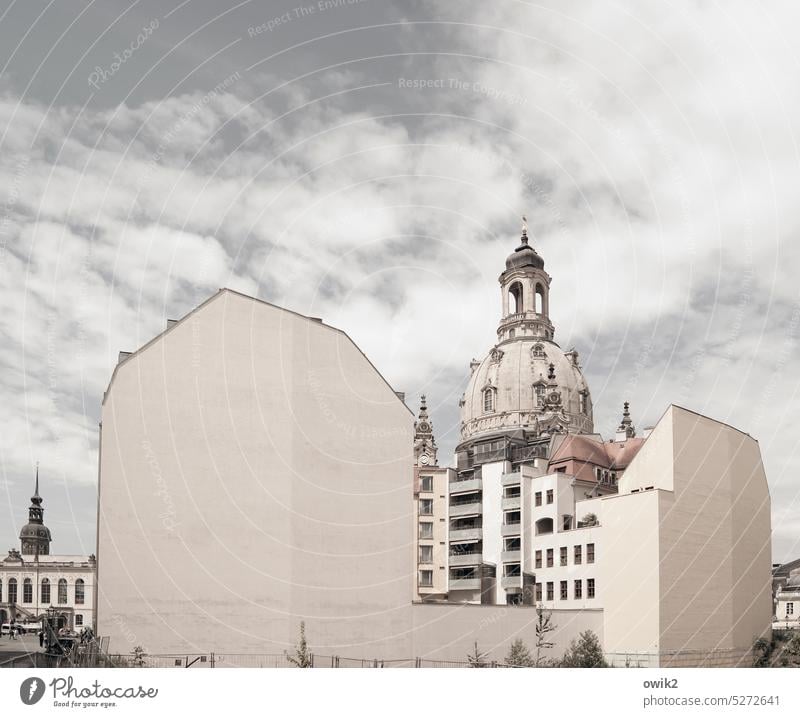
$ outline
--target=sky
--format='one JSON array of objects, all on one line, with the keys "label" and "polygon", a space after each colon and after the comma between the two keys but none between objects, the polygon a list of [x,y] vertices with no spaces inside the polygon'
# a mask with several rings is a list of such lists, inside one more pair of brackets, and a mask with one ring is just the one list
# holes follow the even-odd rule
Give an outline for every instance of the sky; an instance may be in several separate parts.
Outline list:
[{"label": "sky", "polygon": [[8,549],[18,546],[38,461],[46,518],[58,553],[94,553],[99,408],[119,351],[133,351],[224,285],[315,317],[346,331],[414,409],[425,392],[443,458],[453,453],[459,430],[458,402],[473,358],[482,358],[493,345],[500,308],[497,278],[518,240],[521,215],[527,214],[532,241],[552,276],[551,313],[561,347],[577,347],[592,391],[597,431],[610,436],[628,399],[638,428],[653,425],[672,402],[738,427],[759,439],[771,487],[775,563],[800,557],[800,495],[797,394],[800,383],[800,263],[799,64],[793,30],[800,21],[800,6],[793,2],[678,0],[665,2],[369,0],[276,1],[166,0],[151,2],[5,0],[0,5],[0,535]]}]

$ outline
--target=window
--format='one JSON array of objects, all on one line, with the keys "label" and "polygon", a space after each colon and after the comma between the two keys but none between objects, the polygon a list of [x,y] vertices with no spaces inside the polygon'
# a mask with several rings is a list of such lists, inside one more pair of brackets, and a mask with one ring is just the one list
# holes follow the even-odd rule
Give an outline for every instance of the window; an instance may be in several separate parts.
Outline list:
[{"label": "window", "polygon": [[574,565],[578,565],[582,564],[582,545],[574,545]]},{"label": "window", "polygon": [[419,502],[419,511],[420,515],[433,515],[433,499],[421,499]]},{"label": "window", "polygon": [[504,577],[517,577],[521,575],[521,569],[520,564],[516,563],[517,564],[506,564],[504,567]]},{"label": "window", "polygon": [[552,582],[547,582],[547,600],[552,601],[554,598],[554,583]]},{"label": "window", "polygon": [[568,582],[565,580],[560,581],[560,600],[568,600]]},{"label": "window", "polygon": [[78,626],[83,626],[83,615],[81,614],[76,614],[75,617],[75,625]]},{"label": "window", "polygon": [[535,601],[537,602],[541,602],[542,600],[542,584],[540,583],[536,583],[535,586]]},{"label": "window", "polygon": [[520,551],[521,547],[521,542],[520,538],[506,538],[504,541],[504,551]]},{"label": "window", "polygon": [[595,545],[592,543],[587,544],[587,563],[591,564],[595,562]]},{"label": "window", "polygon": [[553,532],[553,522],[552,518],[542,518],[535,522],[535,535],[549,534]]},{"label": "window", "polygon": [[75,583],[75,604],[80,605],[84,604],[85,594],[85,587],[83,579],[77,579]]},{"label": "window", "polygon": [[547,567],[553,567],[554,563],[554,549],[547,549]]},{"label": "window", "polygon": [[419,546],[419,563],[433,563],[433,546],[428,545]]},{"label": "window", "polygon": [[17,580],[14,578],[10,578],[8,584],[8,603],[14,605],[17,601]]},{"label": "window", "polygon": [[50,603],[51,599],[50,582],[48,578],[44,578],[41,582],[41,602],[45,605]]},{"label": "window", "polygon": [[420,492],[433,492],[433,476],[422,476],[421,479]]},{"label": "window", "polygon": [[23,603],[29,604],[33,602],[33,591],[32,582],[30,578],[25,578],[23,582]]},{"label": "window", "polygon": [[521,519],[521,515],[520,511],[509,511],[504,514],[504,525],[516,525],[520,524]]},{"label": "window", "polygon": [[[420,522],[419,527],[419,539],[433,539],[433,523],[427,522]],[[60,583],[59,585],[59,591],[60,589]]]},{"label": "window", "polygon": [[582,599],[582,580],[574,580],[574,599]]},{"label": "window", "polygon": [[0,603],[2,603],[2,580],[0,580]]},{"label": "window", "polygon": [[536,492],[535,495],[535,506],[539,508],[542,504],[542,493],[540,492]]},{"label": "window", "polygon": [[67,604],[68,600],[68,596],[67,583],[66,579],[61,578],[58,582],[58,604]]},{"label": "window", "polygon": [[553,492],[552,488],[551,490],[547,490],[546,495],[546,500],[547,504],[552,504],[554,499]]},{"label": "window", "polygon": [[433,581],[433,570],[420,570],[419,573],[419,586],[424,587],[432,587]]},{"label": "window", "polygon": [[579,395],[579,402],[580,400],[579,410],[581,414],[587,414],[587,395],[585,391],[581,391]]},{"label": "window", "polygon": [[494,391],[490,388],[486,388],[483,393],[483,407],[484,413],[492,413],[494,410]]},{"label": "window", "polygon": [[536,552],[535,550],[535,566],[538,570],[542,568],[542,552],[541,550],[537,550]]},{"label": "window", "polygon": [[523,290],[522,284],[520,282],[516,282],[509,288],[509,313],[512,314],[522,313],[524,311]]},{"label": "window", "polygon": [[595,579],[587,579],[587,596],[591,599],[595,597]]},{"label": "window", "polygon": [[568,550],[566,546],[560,548],[560,566],[567,566],[568,562]]},{"label": "window", "polygon": [[790,616],[794,614],[794,603],[792,602],[787,602],[786,607],[786,616]]}]

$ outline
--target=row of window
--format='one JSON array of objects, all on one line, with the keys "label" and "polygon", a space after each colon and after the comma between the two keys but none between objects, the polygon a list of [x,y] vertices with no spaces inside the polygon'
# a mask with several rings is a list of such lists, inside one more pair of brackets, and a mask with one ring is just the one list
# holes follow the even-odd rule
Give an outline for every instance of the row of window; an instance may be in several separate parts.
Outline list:
[{"label": "row of window", "polygon": [[[554,493],[553,489],[546,490],[546,503],[551,505],[554,501]],[[543,495],[541,491],[535,493],[535,506],[538,507],[542,506],[542,499]]]},{"label": "row of window", "polygon": [[[543,585],[546,589],[546,600],[550,601],[554,600],[555,582],[548,582],[544,584],[540,583],[536,583],[535,588],[535,600],[540,603],[543,599]],[[594,577],[586,580],[586,595],[587,599],[594,599],[596,594],[596,585]],[[583,599],[583,580],[578,579],[573,581],[573,599]],[[560,601],[569,599],[568,591],[569,589],[569,581],[561,580],[559,586]]]},{"label": "row of window", "polygon": [[[33,581],[29,578],[25,578],[22,583],[22,604],[30,604],[34,603],[33,592]],[[57,588],[57,604],[64,605],[68,603],[68,586],[67,579],[58,579]],[[7,586],[7,602],[13,604],[18,602],[18,582],[16,578],[9,578]],[[81,579],[77,579],[74,585],[74,604],[79,605],[84,604],[85,598],[85,582]],[[41,582],[40,601],[43,605],[51,603],[51,581],[47,578],[43,578]],[[0,581],[0,602],[3,602],[3,588],[2,581]]]},{"label": "row of window", "polygon": [[[573,565],[581,565],[583,562],[583,545],[573,545]],[[586,563],[591,564],[595,562],[595,543],[588,543],[586,546]],[[568,546],[561,546],[559,556],[559,566],[563,567],[568,565]],[[554,567],[554,549],[546,549],[546,567]],[[542,562],[543,554],[543,550],[535,550],[535,567],[540,570],[543,566]]]}]

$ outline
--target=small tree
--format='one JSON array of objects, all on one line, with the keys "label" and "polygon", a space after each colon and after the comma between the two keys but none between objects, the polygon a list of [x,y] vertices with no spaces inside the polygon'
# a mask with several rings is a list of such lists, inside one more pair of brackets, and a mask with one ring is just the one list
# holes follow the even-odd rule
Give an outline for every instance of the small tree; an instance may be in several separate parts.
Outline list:
[{"label": "small tree", "polygon": [[300,634],[299,641],[295,648],[295,653],[293,656],[284,651],[288,661],[299,668],[309,668],[313,667],[313,656],[309,649],[306,638],[305,631],[305,623],[301,620],[300,627]]},{"label": "small tree", "polygon": [[598,667],[608,667],[597,635],[592,630],[588,630],[581,633],[578,639],[572,641],[561,663],[561,667],[589,668]]},{"label": "small tree", "polygon": [[474,644],[474,651],[466,656],[470,667],[471,668],[485,668],[488,666],[486,662],[487,653],[483,653],[479,651],[477,640]]},{"label": "small tree", "polygon": [[589,514],[584,515],[580,522],[581,526],[586,527],[594,526],[598,525],[598,519],[596,514],[592,513],[587,513]]},{"label": "small tree", "polygon": [[132,658],[132,665],[135,667],[145,667],[145,658],[147,654],[142,646],[135,646],[131,652]]},{"label": "small tree", "polygon": [[530,652],[521,639],[516,639],[511,645],[510,650],[505,659],[505,664],[510,667],[535,667],[535,661]]},{"label": "small tree", "polygon": [[770,667],[771,659],[774,646],[773,644],[764,638],[759,638],[754,643],[752,651],[753,651],[753,667],[760,668]]},{"label": "small tree", "polygon": [[537,619],[536,628],[536,651],[535,666],[540,667],[547,666],[551,662],[550,658],[543,655],[543,651],[551,649],[555,644],[548,639],[548,635],[556,630],[556,626],[552,622],[552,612],[544,609],[541,604],[536,604]]}]

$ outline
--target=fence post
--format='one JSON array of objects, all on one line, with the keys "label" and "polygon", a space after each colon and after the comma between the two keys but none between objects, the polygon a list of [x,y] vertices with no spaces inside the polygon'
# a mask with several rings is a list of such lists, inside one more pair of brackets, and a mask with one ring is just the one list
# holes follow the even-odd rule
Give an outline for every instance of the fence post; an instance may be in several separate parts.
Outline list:
[{"label": "fence post", "polygon": [[310,667],[313,668],[314,666],[314,656],[313,652],[310,656]]},{"label": "fence post", "polygon": [[422,664],[421,663],[421,659],[420,657],[416,657],[415,660],[415,668],[421,668]]}]

